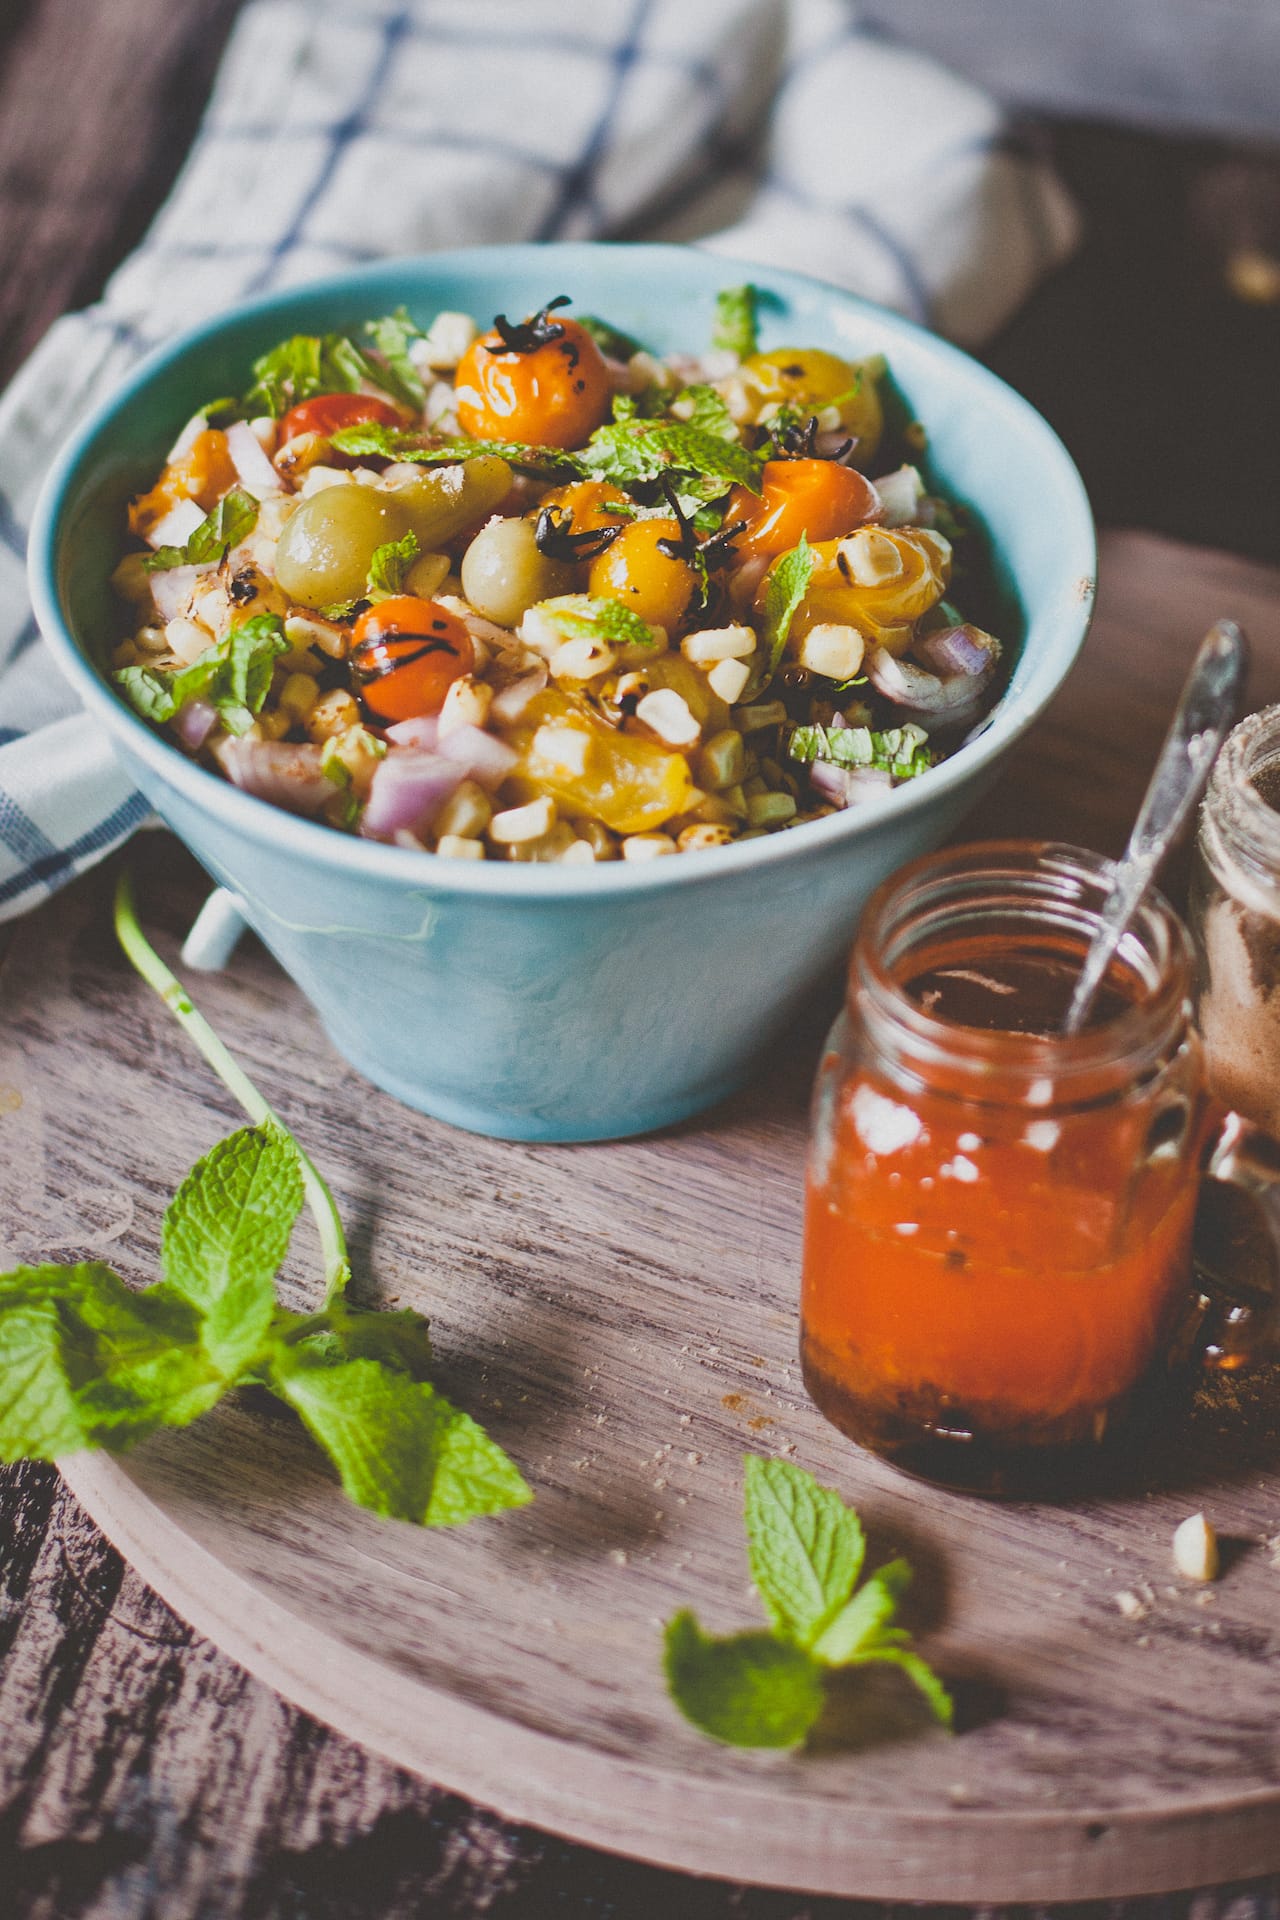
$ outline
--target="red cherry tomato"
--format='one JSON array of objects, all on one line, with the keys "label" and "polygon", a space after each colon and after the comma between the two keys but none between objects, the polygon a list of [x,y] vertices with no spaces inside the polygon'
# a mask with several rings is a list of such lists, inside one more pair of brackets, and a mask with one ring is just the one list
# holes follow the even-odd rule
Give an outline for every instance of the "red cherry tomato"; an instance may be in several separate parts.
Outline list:
[{"label": "red cherry tomato", "polygon": [[575,320],[557,317],[559,336],[529,350],[507,350],[496,330],[473,343],[459,364],[455,380],[456,410],[462,429],[477,438],[518,440],[530,444],[569,448],[581,446],[610,413],[612,387],[604,359],[594,340]]},{"label": "red cherry tomato", "polygon": [[390,723],[439,712],[452,682],[473,670],[475,657],[472,642],[464,624],[436,602],[411,596],[396,596],[368,608],[354,626],[351,666],[354,683],[370,713],[381,721]]},{"label": "red cherry tomato", "polygon": [[327,438],[344,428],[370,422],[396,429],[404,424],[403,417],[391,403],[366,394],[333,393],[319,396],[294,407],[285,414],[280,422],[279,441],[281,446],[304,433],[314,433]]},{"label": "red cherry tomato", "polygon": [[740,487],[735,489],[726,511],[726,523],[746,519],[748,528],[736,540],[744,555],[775,556],[794,549],[803,533],[811,542],[840,538],[864,523],[877,507],[877,498],[870,483],[857,471],[830,460],[800,458],[766,462],[760,496]]}]

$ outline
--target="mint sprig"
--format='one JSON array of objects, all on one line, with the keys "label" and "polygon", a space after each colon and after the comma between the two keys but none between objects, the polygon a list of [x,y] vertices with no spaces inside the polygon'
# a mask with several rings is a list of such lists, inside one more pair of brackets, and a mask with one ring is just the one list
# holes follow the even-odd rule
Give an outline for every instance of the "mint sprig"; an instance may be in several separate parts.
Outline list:
[{"label": "mint sprig", "polygon": [[241,487],[233,486],[191,534],[183,546],[163,545],[143,559],[143,571],[148,572],[169,570],[185,565],[219,565],[231,547],[237,545],[252,532],[259,515],[259,501]]},{"label": "mint sprig", "polygon": [[416,411],[421,411],[425,403],[426,393],[422,377],[409,352],[412,343],[425,338],[424,332],[413,320],[402,304],[391,314],[366,322],[365,331],[392,377],[398,384],[398,395]]},{"label": "mint sprig", "polygon": [[[50,1458],[91,1446],[123,1451],[162,1426],[185,1426],[240,1385],[262,1387],[291,1407],[332,1462],[349,1497],[376,1513],[424,1525],[450,1525],[527,1502],[532,1496],[516,1465],[478,1425],[431,1386],[428,1324],[417,1314],[361,1312],[343,1297],[350,1271],[341,1221],[325,1182],[141,933],[126,871],[116,891],[116,928],[127,955],[170,1008],[255,1122],[222,1140],[191,1170],[165,1212],[160,1283],[136,1292],[101,1262],[21,1268],[0,1278],[0,1459]],[[319,1229],[325,1276],[325,1305],[312,1316],[293,1313],[278,1304],[274,1280],[305,1197]]]},{"label": "mint sprig", "polygon": [[763,638],[767,667],[755,692],[772,679],[782,661],[792,621],[809,588],[815,564],[813,551],[803,532],[798,545],[779,559],[771,569],[766,586],[763,613]]},{"label": "mint sprig", "polygon": [[341,452],[358,457],[375,457],[427,466],[451,465],[482,456],[496,456],[533,473],[582,477],[585,470],[578,456],[560,449],[513,441],[479,439],[467,436],[424,439],[421,433],[390,428],[370,421],[343,428],[331,436],[331,445]]},{"label": "mint sprig", "polygon": [[240,403],[245,415],[267,414],[276,419],[304,401],[335,392],[362,392],[369,383],[402,403],[415,408],[421,405],[410,384],[390,362],[373,358],[347,335],[335,333],[320,335],[296,335],[280,342],[253,363],[254,384]]},{"label": "mint sprig", "polygon": [[893,1620],[911,1571],[904,1559],[893,1560],[859,1585],[866,1544],[858,1516],[834,1492],[788,1461],[745,1455],[744,1511],[752,1576],[772,1626],[721,1638],[706,1635],[691,1610],[682,1610],[666,1625],[663,1665],[671,1698],[684,1716],[702,1731],[727,1744],[754,1747],[792,1747],[803,1742],[824,1710],[828,1672],[878,1663],[897,1667],[917,1686],[940,1723],[950,1727],[954,1708],[946,1689]]},{"label": "mint sprig", "polygon": [[660,635],[651,625],[623,602],[599,596],[572,593],[538,603],[536,611],[553,625],[565,640],[580,639],[615,647],[637,647],[650,651],[658,647]]},{"label": "mint sprig", "polygon": [[186,666],[169,670],[137,665],[117,670],[110,676],[137,713],[154,724],[165,725],[191,700],[202,699],[215,708],[225,729],[238,736],[245,733],[261,710],[270,689],[276,658],[290,650],[279,615],[263,614],[240,623]]}]

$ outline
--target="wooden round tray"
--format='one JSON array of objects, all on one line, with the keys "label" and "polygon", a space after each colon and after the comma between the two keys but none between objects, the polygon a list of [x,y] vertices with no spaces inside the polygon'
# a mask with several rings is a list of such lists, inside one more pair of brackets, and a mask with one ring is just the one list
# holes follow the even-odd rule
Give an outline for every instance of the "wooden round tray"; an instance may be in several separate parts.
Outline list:
[{"label": "wooden round tray", "polygon": [[[66,1478],[105,1532],[182,1615],[293,1701],[393,1760],[512,1816],[602,1846],[697,1872],[849,1895],[953,1901],[1039,1901],[1160,1891],[1280,1869],[1280,1379],[1230,1384],[1189,1408],[1146,1483],[1064,1506],[991,1504],[914,1484],[841,1440],[806,1400],[796,1360],[796,1298],[806,1094],[825,1004],[745,1097],[660,1138],[586,1147],[512,1145],[471,1137],[406,1111],[337,1061],[301,996],[252,942],[227,975],[197,983],[197,997],[329,1177],[348,1223],[360,1298],[414,1306],[432,1318],[442,1385],[516,1454],[538,1494],[531,1508],[455,1531],[423,1532],[354,1510],[294,1426],[242,1400],[120,1462],[89,1454],[65,1462]],[[175,1025],[114,949],[102,881],[78,889],[20,930],[4,967],[0,1022],[0,1224],[6,1260],[102,1256],[136,1279],[153,1277],[164,1201],[190,1162],[237,1118]],[[668,1704],[660,1670],[660,1623],[687,1604],[719,1632],[759,1623],[740,1523],[743,1450],[786,1454],[843,1492],[868,1523],[872,1565],[902,1550],[917,1569],[906,1617],[960,1699],[961,1732],[938,1733],[894,1674],[850,1688],[823,1740],[799,1754],[743,1754],[702,1739]],[[140,863],[144,917],[169,953],[199,900],[199,875],[168,841],[149,840]],[[1150,717],[1086,679],[1102,721],[1127,740],[1107,834],[1124,818],[1169,703],[1149,682]],[[1177,1581],[1169,1553],[1174,1525],[1203,1506],[1227,1542],[1224,1579],[1204,1592]],[[1080,718],[1079,696],[984,809],[983,829],[1039,824],[999,817],[1033,766],[1049,784]],[[314,1297],[314,1244],[301,1225],[285,1278],[292,1305]],[[1164,675],[1176,681],[1198,637],[1193,624]],[[1094,676],[1117,640],[1105,620],[1094,641]]]}]

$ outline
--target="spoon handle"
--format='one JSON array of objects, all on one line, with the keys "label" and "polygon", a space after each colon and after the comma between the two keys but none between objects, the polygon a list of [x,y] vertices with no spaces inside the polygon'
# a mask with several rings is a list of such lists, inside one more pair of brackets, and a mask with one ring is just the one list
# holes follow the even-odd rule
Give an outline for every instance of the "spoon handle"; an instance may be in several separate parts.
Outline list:
[{"label": "spoon handle", "polygon": [[1067,1036],[1079,1032],[1128,926],[1159,865],[1203,791],[1217,755],[1238,711],[1248,659],[1246,636],[1233,621],[1220,620],[1210,629],[1197,652],[1127,845],[1114,871],[1112,886],[1101,913],[1101,924],[1087,953],[1064,1024]]}]

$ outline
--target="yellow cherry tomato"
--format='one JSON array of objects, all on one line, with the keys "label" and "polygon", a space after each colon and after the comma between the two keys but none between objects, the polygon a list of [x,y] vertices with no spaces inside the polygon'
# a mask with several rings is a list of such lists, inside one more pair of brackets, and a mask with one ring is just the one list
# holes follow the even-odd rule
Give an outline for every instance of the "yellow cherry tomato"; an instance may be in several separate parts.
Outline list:
[{"label": "yellow cherry tomato", "polygon": [[696,792],[686,758],[648,738],[614,731],[586,706],[558,689],[548,689],[529,703],[518,726],[505,736],[520,756],[507,784],[521,799],[550,794],[564,813],[596,820],[622,835],[654,830],[695,803]]},{"label": "yellow cherry tomato", "polygon": [[581,446],[609,415],[613,387],[602,355],[593,338],[573,319],[558,318],[544,329],[555,336],[527,349],[509,350],[496,330],[474,342],[460,361],[455,378],[456,411],[463,431],[481,439],[506,439],[567,449]]},{"label": "yellow cherry tomato", "polygon": [[661,626],[670,634],[678,630],[685,617],[698,582],[688,562],[662,551],[660,542],[680,542],[682,528],[673,516],[631,522],[591,565],[588,590],[592,596],[619,601],[652,625]]},{"label": "yellow cherry tomato", "polygon": [[627,508],[626,496],[615,486],[602,480],[584,480],[553,489],[543,496],[540,505],[554,509],[558,520],[567,525],[567,530],[574,533],[595,531],[628,519],[629,511],[619,514],[615,509],[619,506]]},{"label": "yellow cherry tomato", "polygon": [[[794,653],[809,630],[818,624],[833,623],[854,626],[871,645],[882,646],[897,656],[909,646],[915,622],[943,597],[950,579],[951,547],[942,535],[928,529],[864,527],[841,540],[822,541],[813,545],[814,565],[808,589],[793,618],[788,637],[788,651]],[[762,616],[769,577],[767,573],[755,597],[757,613]]]},{"label": "yellow cherry tomato", "polygon": [[761,407],[769,402],[795,408],[802,412],[815,413],[837,404],[842,428],[857,439],[856,455],[861,465],[874,455],[883,432],[883,413],[878,387],[881,364],[875,361],[851,362],[823,350],[786,348],[750,356],[742,365],[741,377],[749,393]]}]

